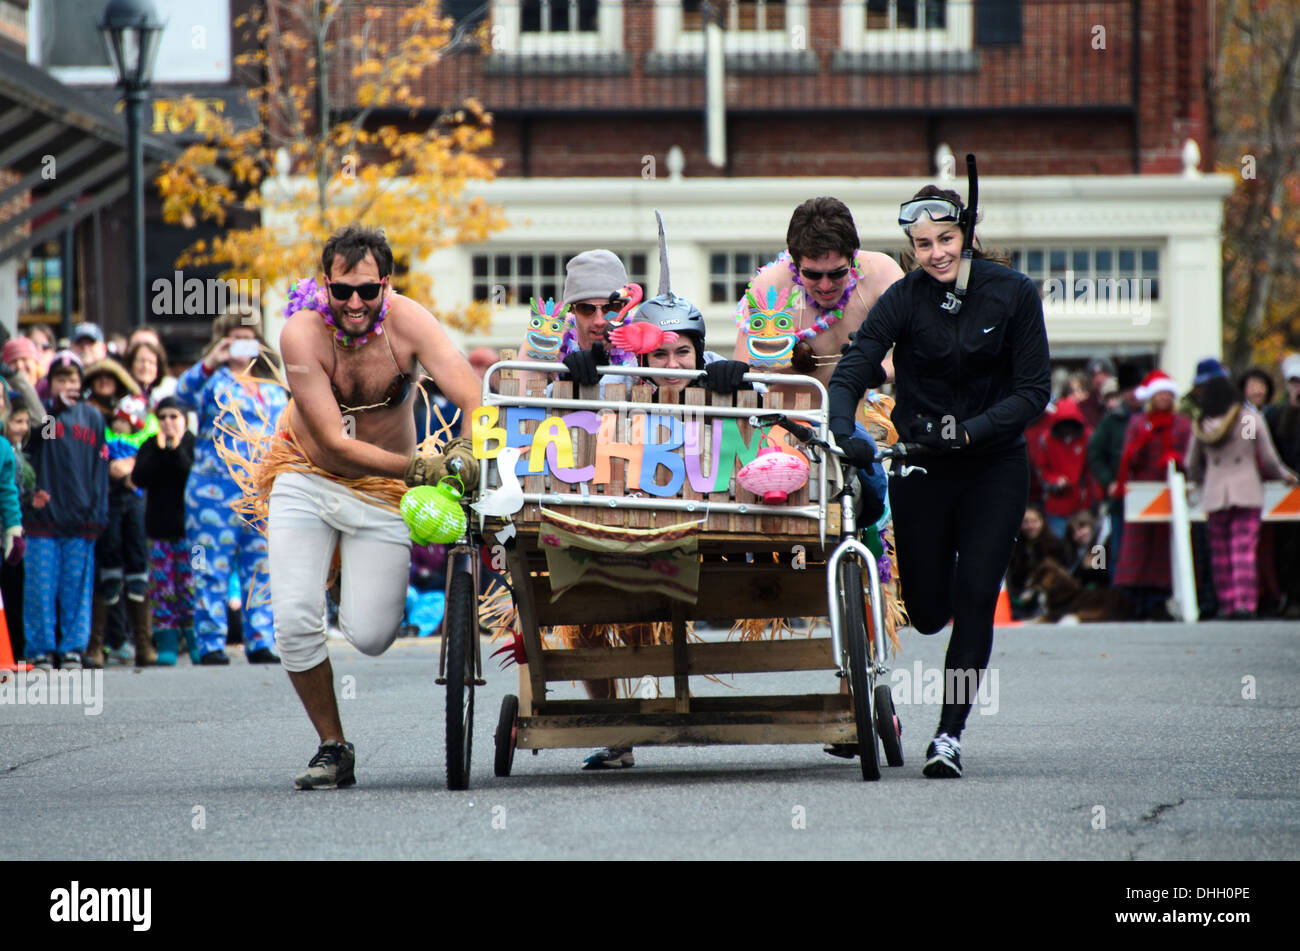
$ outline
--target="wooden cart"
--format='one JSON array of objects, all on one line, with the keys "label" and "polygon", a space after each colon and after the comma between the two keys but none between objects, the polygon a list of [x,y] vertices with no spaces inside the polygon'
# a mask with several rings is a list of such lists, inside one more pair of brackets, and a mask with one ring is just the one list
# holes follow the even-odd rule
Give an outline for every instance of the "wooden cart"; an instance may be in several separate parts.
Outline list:
[{"label": "wooden cart", "polygon": [[[854,705],[846,653],[837,659],[829,636],[801,636],[780,640],[691,642],[688,622],[730,623],[736,619],[824,617],[828,615],[827,557],[839,541],[840,506],[822,463],[813,459],[808,484],[782,505],[767,505],[735,484],[735,469],[715,479],[716,492],[695,492],[700,480],[684,480],[681,491],[669,500],[627,488],[628,460],[611,458],[606,482],[568,483],[547,470],[521,478],[525,504],[512,516],[485,518],[481,543],[505,560],[526,661],[519,666],[519,694],[505,697],[495,738],[495,775],[509,776],[516,749],[771,743],[857,744],[863,704]],[[506,362],[495,366],[487,378],[478,432],[509,417],[515,443],[545,424],[522,415],[595,413],[604,425],[598,437],[578,426],[571,430],[575,470],[595,464],[600,439],[626,442],[645,425],[670,434],[678,418],[699,435],[681,451],[698,455],[696,471],[711,472],[716,455],[729,462],[716,437],[736,428],[753,449],[762,436],[749,424],[752,414],[782,409],[780,397],[748,391],[727,398],[695,387],[683,391],[683,404],[653,402],[649,385],[581,387],[560,381],[547,396],[537,382],[522,396],[511,371],[530,365]],[[583,583],[554,597],[541,525],[544,511],[614,529],[656,529],[698,519],[699,581],[695,600]],[[469,594],[449,590],[446,670],[465,669],[470,699],[448,697],[448,779],[467,784],[474,675],[481,676],[476,627],[452,658],[457,623],[468,627]],[[689,678],[710,675],[826,669],[827,691],[819,694],[692,696]],[[543,631],[561,625],[647,623],[671,624],[671,642],[644,646],[591,648],[546,646]],[[554,699],[550,685],[578,681],[645,678],[672,678],[672,696],[627,696],[610,699]],[[860,596],[855,613],[841,605],[840,627],[875,662],[866,679],[865,722],[872,723],[871,696],[879,672],[883,640],[869,635]],[[799,396],[789,415],[823,428],[826,391],[814,379],[802,377],[821,397]],[[501,487],[501,477],[494,458],[482,467],[482,498]],[[847,560],[838,568],[857,596],[863,594],[863,571]],[[877,702],[877,713],[896,741],[897,719]],[[872,576],[874,626],[880,631],[879,591]],[[793,379],[754,373],[753,382]],[[901,748],[896,758],[886,740],[890,765],[901,765]],[[777,429],[771,435],[799,444]],[[505,376],[487,392],[496,372]]]}]

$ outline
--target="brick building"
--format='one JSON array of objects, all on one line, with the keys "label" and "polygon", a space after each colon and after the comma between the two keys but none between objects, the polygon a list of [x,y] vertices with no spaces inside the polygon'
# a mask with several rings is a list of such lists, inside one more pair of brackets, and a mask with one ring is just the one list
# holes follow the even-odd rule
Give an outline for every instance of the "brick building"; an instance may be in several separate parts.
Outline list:
[{"label": "brick building", "polygon": [[[730,315],[750,273],[782,247],[789,211],[804,198],[835,194],[853,209],[864,247],[899,254],[904,242],[895,222],[897,204],[925,182],[950,175],[964,193],[963,153],[979,156],[984,245],[1004,248],[1043,289],[1054,356],[1078,361],[1095,352],[1157,360],[1180,379],[1189,378],[1197,358],[1220,350],[1219,280],[1221,203],[1232,181],[1207,171],[1211,0],[731,0],[721,1],[725,146],[715,167],[707,156],[704,5],[696,0],[447,0],[443,9],[465,28],[459,41],[417,90],[433,107],[476,97],[493,115],[502,176],[480,191],[503,206],[512,224],[483,246],[448,248],[429,259],[439,305],[484,298],[501,304],[484,343],[517,344],[529,296],[558,294],[567,256],[600,245],[621,253],[635,279],[657,283],[653,208],[665,213],[676,290],[698,301],[707,318],[713,348],[726,351],[735,337]],[[395,31],[396,9],[364,29]],[[363,29],[361,12],[343,31]]]}]

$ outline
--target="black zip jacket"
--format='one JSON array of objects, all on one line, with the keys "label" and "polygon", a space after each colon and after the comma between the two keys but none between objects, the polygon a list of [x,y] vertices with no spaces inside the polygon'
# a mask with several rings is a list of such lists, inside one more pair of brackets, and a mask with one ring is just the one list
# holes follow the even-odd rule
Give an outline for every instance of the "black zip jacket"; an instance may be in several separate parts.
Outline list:
[{"label": "black zip jacket", "polygon": [[940,284],[919,268],[890,286],[878,300],[837,365],[829,385],[830,430],[837,435],[851,435],[856,409],[867,389],[885,383],[881,361],[892,346],[897,400],[891,417],[902,439],[907,439],[915,416],[953,417],[967,429],[970,442],[964,453],[989,454],[1024,446],[1024,428],[1044,411],[1050,396],[1049,352],[1040,295],[1030,278],[1010,268],[978,258],[973,263],[963,307],[955,316],[939,308],[952,284]]},{"label": "black zip jacket", "polygon": [[146,440],[137,453],[131,481],[146,491],[145,527],[147,536],[152,539],[169,540],[183,539],[186,533],[184,523],[185,510],[184,493],[193,461],[195,436],[186,430],[178,447],[166,449],[159,448],[156,437]]}]

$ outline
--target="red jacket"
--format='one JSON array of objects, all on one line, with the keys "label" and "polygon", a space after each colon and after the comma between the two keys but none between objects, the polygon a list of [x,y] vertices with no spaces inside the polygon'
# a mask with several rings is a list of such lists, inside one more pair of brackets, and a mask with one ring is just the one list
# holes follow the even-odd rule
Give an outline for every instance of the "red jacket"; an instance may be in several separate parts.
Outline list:
[{"label": "red jacket", "polygon": [[1049,430],[1052,423],[1055,419],[1056,407],[1055,402],[1049,402],[1042,415],[1028,425],[1025,431],[1025,435],[1030,474],[1030,484],[1027,502],[1042,504],[1044,496],[1043,489],[1039,477],[1040,468],[1044,460],[1043,438]]},{"label": "red jacket", "polygon": [[1039,450],[1033,455],[1038,478],[1044,489],[1044,510],[1048,515],[1068,517],[1100,500],[1100,492],[1087,466],[1087,444],[1092,432],[1076,402],[1070,399],[1062,399],[1049,429],[1039,437]]}]

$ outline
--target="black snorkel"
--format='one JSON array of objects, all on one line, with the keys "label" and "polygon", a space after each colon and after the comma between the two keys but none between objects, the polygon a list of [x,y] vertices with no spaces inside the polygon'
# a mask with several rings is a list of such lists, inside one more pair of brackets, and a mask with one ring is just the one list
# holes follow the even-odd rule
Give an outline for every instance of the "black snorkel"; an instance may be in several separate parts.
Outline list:
[{"label": "black snorkel", "polygon": [[978,181],[975,155],[967,153],[966,158],[968,177],[968,200],[966,209],[962,213],[963,248],[954,290],[947,292],[945,300],[939,307],[944,310],[955,315],[960,312],[968,283],[973,255],[975,222],[977,216],[978,194]]}]

